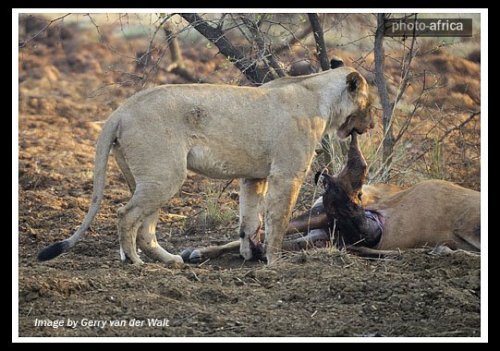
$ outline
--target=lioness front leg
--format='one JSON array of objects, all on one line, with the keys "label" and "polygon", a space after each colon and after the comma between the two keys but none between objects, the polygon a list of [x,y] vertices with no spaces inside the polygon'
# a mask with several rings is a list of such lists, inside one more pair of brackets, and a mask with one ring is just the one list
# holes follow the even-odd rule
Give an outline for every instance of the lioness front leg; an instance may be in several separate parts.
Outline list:
[{"label": "lioness front leg", "polygon": [[256,235],[262,224],[261,216],[259,212],[261,208],[261,204],[267,189],[267,181],[264,179],[240,179],[240,222],[239,226],[240,242],[240,253],[244,259],[249,260],[253,257],[251,240],[252,236]]},{"label": "lioness front leg", "polygon": [[272,264],[279,258],[281,251],[285,234],[292,210],[295,205],[305,174],[305,172],[299,176],[289,177],[278,175],[273,175],[268,178],[269,189],[265,201],[266,208],[265,213],[265,244],[267,263]]}]

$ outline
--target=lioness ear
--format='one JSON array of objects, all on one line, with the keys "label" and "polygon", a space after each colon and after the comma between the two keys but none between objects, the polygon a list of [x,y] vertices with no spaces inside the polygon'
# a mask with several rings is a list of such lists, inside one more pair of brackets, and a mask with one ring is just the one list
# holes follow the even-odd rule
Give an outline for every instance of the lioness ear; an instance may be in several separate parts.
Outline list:
[{"label": "lioness ear", "polygon": [[363,80],[362,76],[357,72],[352,72],[347,75],[346,80],[348,91],[352,93],[356,92],[361,84],[362,84]]}]

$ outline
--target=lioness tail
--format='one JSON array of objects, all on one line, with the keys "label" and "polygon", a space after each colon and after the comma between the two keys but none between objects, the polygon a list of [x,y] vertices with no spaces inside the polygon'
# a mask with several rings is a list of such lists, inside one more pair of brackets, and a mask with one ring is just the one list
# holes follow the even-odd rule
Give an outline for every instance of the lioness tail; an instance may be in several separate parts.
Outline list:
[{"label": "lioness tail", "polygon": [[116,138],[116,132],[118,124],[118,119],[111,117],[104,125],[101,133],[97,141],[94,174],[94,182],[92,198],[92,202],[88,212],[85,217],[82,224],[72,236],[67,239],[57,242],[40,251],[37,257],[39,261],[44,261],[52,259],[69,250],[78,242],[90,225],[98,211],[103,197],[108,157],[112,146]]}]

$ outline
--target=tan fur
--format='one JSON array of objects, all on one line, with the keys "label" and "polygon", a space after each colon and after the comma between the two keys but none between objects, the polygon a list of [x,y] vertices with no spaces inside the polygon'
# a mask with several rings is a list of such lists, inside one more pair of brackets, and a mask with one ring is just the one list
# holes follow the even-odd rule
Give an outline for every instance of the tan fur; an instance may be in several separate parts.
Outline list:
[{"label": "tan fur", "polygon": [[186,177],[188,169],[213,178],[241,178],[242,192],[240,207],[241,254],[246,258],[252,257],[248,242],[260,225],[259,203],[265,204],[266,248],[268,263],[274,262],[278,257],[290,214],[305,176],[309,169],[316,146],[326,132],[336,130],[341,137],[347,136],[353,128],[362,133],[373,124],[369,111],[368,86],[365,79],[352,68],[343,67],[304,77],[288,77],[276,80],[257,88],[207,84],[167,85],[146,90],[131,97],[115,111],[105,124],[96,153],[94,200],[84,223],[72,237],[66,240],[64,250],[72,247],[87,228],[98,209],[104,186],[107,157],[111,144],[121,170],[134,194],[128,204],[118,210],[118,227],[122,258],[137,264],[142,262],[137,253],[136,243],[148,255],[165,263],[182,262],[181,256],[170,254],[158,245],[155,233],[158,211],[180,188]]},{"label": "tan fur", "polygon": [[404,189],[397,185],[391,184],[377,183],[379,184],[375,184],[363,185],[362,189],[361,206],[365,207],[377,202],[384,198],[386,198]]},{"label": "tan fur", "polygon": [[453,249],[480,251],[480,192],[464,188],[450,182],[438,180],[429,180],[417,184],[410,188],[371,204],[368,208],[379,211],[385,218],[384,230],[381,241],[376,248],[382,250],[415,248],[428,246],[432,247],[440,245],[445,245]]}]

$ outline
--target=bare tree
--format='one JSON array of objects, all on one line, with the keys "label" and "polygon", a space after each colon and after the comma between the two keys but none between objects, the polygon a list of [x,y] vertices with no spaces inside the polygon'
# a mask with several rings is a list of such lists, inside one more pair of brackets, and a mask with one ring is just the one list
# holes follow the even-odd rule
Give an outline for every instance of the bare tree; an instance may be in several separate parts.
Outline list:
[{"label": "bare tree", "polygon": [[320,23],[318,14],[314,13],[309,13],[308,15],[309,19],[314,36],[316,44],[316,48],[322,70],[324,71],[330,69],[330,65],[325,43],[324,39],[324,35],[322,27]]},{"label": "bare tree", "polygon": [[171,58],[171,64],[166,68],[167,72],[176,74],[184,79],[189,82],[200,83],[204,83],[205,81],[203,78],[196,76],[195,72],[189,69],[184,65],[182,53],[178,39],[176,34],[173,30],[172,26],[169,22],[165,22],[163,26],[164,31],[167,39],[167,44],[170,52]]},{"label": "bare tree", "polygon": [[272,77],[272,74],[268,68],[258,66],[255,61],[245,56],[241,51],[237,49],[225,35],[221,28],[217,27],[213,27],[207,23],[204,19],[197,14],[192,13],[179,14],[187,21],[201,34],[212,43],[217,46],[221,53],[225,56],[254,84],[260,84],[268,80]]},{"label": "bare tree", "polygon": [[382,162],[383,166],[381,168],[382,172],[381,181],[388,181],[390,174],[394,151],[394,146],[404,133],[409,123],[401,129],[397,137],[394,136],[393,127],[393,120],[395,108],[403,96],[409,82],[411,64],[414,54],[414,46],[416,37],[412,36],[411,44],[406,55],[403,55],[401,67],[401,79],[395,97],[391,100],[389,94],[385,77],[385,64],[384,33],[387,20],[390,16],[382,12],[377,15],[377,25],[375,35],[374,48],[375,70],[375,80],[382,108],[383,137]]},{"label": "bare tree", "polygon": [[291,32],[290,33],[292,37],[291,39],[279,45],[274,46],[272,50],[273,53],[277,55],[286,50],[291,48],[294,44],[298,43],[303,40],[312,33],[312,29],[308,26],[304,26],[303,28],[296,32],[295,33]]},{"label": "bare tree", "polygon": [[[321,68],[323,71],[331,69],[331,67],[327,52],[326,44],[324,38],[324,32],[320,22],[318,14],[314,13],[309,13],[308,16],[314,36],[316,47],[316,51],[319,58]],[[325,135],[321,142],[325,165],[331,172],[333,174],[335,170],[333,168],[334,164],[333,159],[334,151],[333,144],[337,144],[343,156],[347,154],[348,147],[347,143],[341,140],[333,140],[337,137],[329,135]]]},{"label": "bare tree", "polygon": [[[320,63],[322,71],[330,69],[324,38],[323,30],[319,20],[318,14],[313,13],[309,13],[308,16],[315,39],[316,47],[317,54],[320,59]],[[321,144],[323,153],[323,157],[325,165],[331,172],[333,175],[333,150],[331,141],[329,135],[325,135],[321,141]]]},{"label": "bare tree", "polygon": [[259,20],[255,21],[251,20],[248,16],[244,15],[239,15],[242,21],[251,33],[259,51],[259,55],[262,59],[267,70],[272,74],[273,78],[282,77],[286,76],[286,74],[277,61],[275,56],[270,50],[271,48],[270,43],[266,42],[266,38],[261,31],[260,26],[261,21]]},{"label": "bare tree", "polygon": [[384,174],[382,179],[386,181],[389,176],[389,173],[393,151],[393,137],[391,120],[393,108],[389,98],[386,81],[384,76],[385,54],[383,45],[384,37],[384,33],[386,17],[386,13],[379,13],[377,16],[377,28],[375,34],[374,54],[375,60],[375,79],[382,107],[383,115],[382,117],[384,134],[383,143],[383,154]]}]

